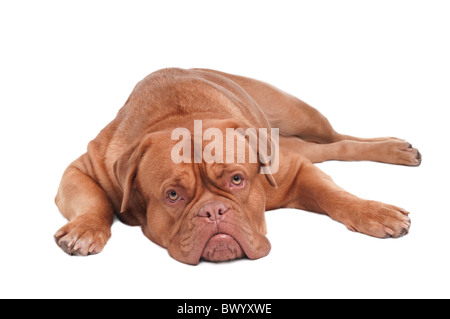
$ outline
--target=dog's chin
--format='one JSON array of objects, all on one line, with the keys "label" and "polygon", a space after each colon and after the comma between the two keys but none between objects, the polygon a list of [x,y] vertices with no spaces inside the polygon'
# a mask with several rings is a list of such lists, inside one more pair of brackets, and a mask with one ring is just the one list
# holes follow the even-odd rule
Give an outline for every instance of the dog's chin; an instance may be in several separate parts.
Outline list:
[{"label": "dog's chin", "polygon": [[232,236],[225,234],[217,234],[210,238],[205,247],[202,254],[201,259],[204,260],[214,262],[221,262],[233,260],[242,258],[246,257],[244,251],[240,245]]}]

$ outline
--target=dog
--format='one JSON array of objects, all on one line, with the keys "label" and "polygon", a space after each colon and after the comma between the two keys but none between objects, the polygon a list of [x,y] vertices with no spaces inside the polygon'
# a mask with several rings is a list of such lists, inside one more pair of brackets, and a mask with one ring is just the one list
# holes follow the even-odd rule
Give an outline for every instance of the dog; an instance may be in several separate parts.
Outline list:
[{"label": "dog", "polygon": [[[281,208],[295,208],[325,214],[344,225],[350,230],[381,238],[402,236],[408,233],[411,223],[407,210],[388,204],[362,199],[343,190],[314,164],[330,160],[351,161],[373,161],[417,167],[421,162],[420,152],[404,140],[396,138],[363,139],[337,133],[322,114],[301,100],[261,81],[211,70],[170,68],[158,71],[151,74],[138,83],[114,120],[103,129],[95,139],[88,144],[87,152],[72,163],[64,172],[55,201],[61,213],[69,222],[54,234],[57,245],[68,254],[84,256],[101,253],[111,234],[111,227],[115,216],[125,224],[141,227],[145,236],[155,243],[167,249],[171,257],[186,264],[196,265],[202,260],[217,262],[242,258],[259,259],[269,254],[271,247],[266,235],[265,211]],[[230,141],[243,137],[243,148],[237,151],[238,142],[224,145],[219,135],[229,137],[229,130],[235,130]],[[252,143],[254,136],[259,143]],[[241,154],[245,159],[237,159]]]}]

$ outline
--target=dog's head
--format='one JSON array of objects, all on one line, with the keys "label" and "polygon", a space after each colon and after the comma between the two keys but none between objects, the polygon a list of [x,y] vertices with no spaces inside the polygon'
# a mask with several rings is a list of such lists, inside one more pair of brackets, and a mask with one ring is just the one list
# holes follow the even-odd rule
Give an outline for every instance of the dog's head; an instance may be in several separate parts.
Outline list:
[{"label": "dog's head", "polygon": [[[179,261],[190,264],[198,264],[200,260],[225,261],[245,257],[256,259],[266,256],[270,250],[270,243],[266,237],[265,208],[266,197],[263,183],[268,183],[276,187],[274,179],[270,172],[261,168],[262,164],[259,149],[250,143],[251,132],[244,137],[244,154],[247,158],[244,162],[239,158],[238,141],[232,147],[226,140],[226,128],[215,123],[217,130],[213,140],[211,135],[208,141],[208,129],[195,127],[174,134],[172,129],[149,134],[129,147],[121,156],[114,166],[115,177],[123,192],[121,212],[126,214],[136,206],[146,209],[146,216],[142,226],[145,235],[158,244],[168,249],[170,255]],[[222,132],[223,142],[219,143],[219,132]],[[199,140],[195,133],[201,133],[203,141]]]}]

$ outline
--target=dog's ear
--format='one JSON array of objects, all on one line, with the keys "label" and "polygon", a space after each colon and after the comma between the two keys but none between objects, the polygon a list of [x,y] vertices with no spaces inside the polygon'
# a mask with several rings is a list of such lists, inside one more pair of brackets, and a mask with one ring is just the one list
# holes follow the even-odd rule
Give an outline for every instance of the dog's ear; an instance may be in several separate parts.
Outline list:
[{"label": "dog's ear", "polygon": [[121,205],[120,213],[125,212],[128,208],[133,187],[133,183],[138,171],[139,164],[146,151],[147,151],[151,144],[151,136],[148,136],[143,139],[130,145],[119,157],[117,161],[114,163],[113,168],[114,175],[118,184],[121,188],[123,193],[123,197]]},{"label": "dog's ear", "polygon": [[[274,136],[272,136],[272,131],[269,135],[266,130],[262,129],[251,128],[246,130],[246,138],[248,135],[250,146],[256,153],[258,157],[258,161],[260,166],[260,174],[264,174],[269,184],[273,187],[277,188],[277,184],[273,175],[278,169],[279,159],[278,130]],[[270,150],[270,156],[267,154]],[[272,171],[274,167],[276,171]]]},{"label": "dog's ear", "polygon": [[260,169],[261,171],[261,173],[265,175],[266,179],[271,186],[275,188],[278,188],[277,184],[275,180],[275,179],[272,174],[269,166],[264,166],[262,165]]},{"label": "dog's ear", "polygon": [[[258,151],[258,155],[260,163],[260,173],[265,175],[268,182],[272,187],[277,188],[277,184],[273,175],[278,171],[279,163],[279,144],[278,129],[270,128],[270,135],[264,129],[259,131],[259,142],[260,140]],[[268,154],[270,151],[270,157]],[[263,142],[266,141],[266,143]]]}]

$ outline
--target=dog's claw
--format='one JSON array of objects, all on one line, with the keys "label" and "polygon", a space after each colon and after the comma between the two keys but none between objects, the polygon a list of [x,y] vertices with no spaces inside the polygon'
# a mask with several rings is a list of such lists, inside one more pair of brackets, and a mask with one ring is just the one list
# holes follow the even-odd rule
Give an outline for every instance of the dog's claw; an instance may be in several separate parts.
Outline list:
[{"label": "dog's claw", "polygon": [[348,213],[347,221],[345,223],[348,228],[372,236],[381,238],[392,237],[397,238],[408,234],[411,223],[410,218],[407,216],[409,213],[395,206],[373,201],[364,201],[362,205],[352,208],[352,211]]},{"label": "dog's claw", "polygon": [[54,236],[56,242],[61,249],[70,255],[85,256],[100,253],[103,249],[110,236],[110,230],[106,227],[99,227],[96,225],[85,221],[81,218],[77,217],[59,230]]}]

